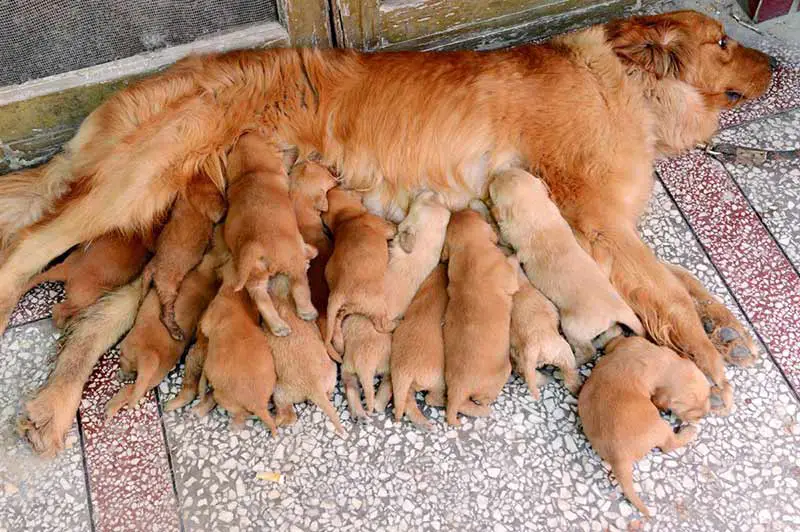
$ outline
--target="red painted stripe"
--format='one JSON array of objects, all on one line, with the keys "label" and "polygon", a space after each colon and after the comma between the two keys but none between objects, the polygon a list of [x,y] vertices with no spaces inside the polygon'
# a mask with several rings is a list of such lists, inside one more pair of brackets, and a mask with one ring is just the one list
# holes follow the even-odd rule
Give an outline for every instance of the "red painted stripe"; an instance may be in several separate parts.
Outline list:
[{"label": "red painted stripe", "polygon": [[800,315],[800,277],[722,165],[701,152],[696,151],[682,157],[659,162],[656,167],[663,182],[674,198],[715,265],[793,387],[800,393],[800,331],[797,327],[797,320]]},{"label": "red painted stripe", "polygon": [[157,401],[152,391],[135,410],[122,410],[110,422],[105,420],[105,407],[108,401],[121,387],[117,378],[118,354],[115,350],[102,357],[85,388],[80,408],[80,416],[85,444],[85,454],[96,530],[100,532],[137,531],[145,530],[176,531],[181,529],[177,500],[174,489],[167,447],[162,429]]}]

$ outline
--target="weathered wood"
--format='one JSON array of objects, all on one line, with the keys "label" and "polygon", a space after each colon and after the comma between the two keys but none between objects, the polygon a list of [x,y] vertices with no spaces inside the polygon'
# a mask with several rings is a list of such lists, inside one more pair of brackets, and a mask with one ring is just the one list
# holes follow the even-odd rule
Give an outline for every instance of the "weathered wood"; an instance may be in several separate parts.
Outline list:
[{"label": "weathered wood", "polygon": [[368,50],[383,49],[427,49],[440,42],[464,40],[471,36],[529,24],[545,17],[566,14],[574,20],[581,20],[592,13],[618,11],[620,7],[636,4],[635,0],[611,0],[606,3],[589,0],[405,0],[333,0],[338,7],[337,38],[347,46]]},{"label": "weathered wood", "polygon": [[330,23],[330,6],[328,0],[277,0],[278,13],[281,25],[288,31],[290,46],[309,46],[325,48],[333,46],[333,30]]}]

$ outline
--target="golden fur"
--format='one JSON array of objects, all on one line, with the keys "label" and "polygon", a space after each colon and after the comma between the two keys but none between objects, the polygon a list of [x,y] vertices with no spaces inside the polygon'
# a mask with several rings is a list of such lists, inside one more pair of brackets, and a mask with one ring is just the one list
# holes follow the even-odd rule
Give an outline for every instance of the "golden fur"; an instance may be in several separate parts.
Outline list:
[{"label": "golden fur", "polygon": [[[383,411],[391,397],[391,380],[389,375],[392,334],[376,331],[371,320],[360,314],[353,314],[345,318],[342,324],[342,357],[341,376],[348,405],[351,415],[354,419],[363,419],[376,410]],[[376,394],[374,386],[374,377],[383,377]],[[362,388],[364,394],[365,410],[361,401]]]},{"label": "golden fur", "polygon": [[650,515],[646,507],[634,490],[632,475],[633,463],[642,458],[654,447],[659,447],[664,453],[685,445],[695,438],[697,431],[695,426],[684,427],[675,434],[671,425],[660,417],[659,410],[669,410],[682,420],[694,423],[707,414],[710,408],[708,380],[691,361],[682,358],[668,348],[659,347],[642,338],[619,337],[610,342],[605,356],[601,357],[581,391],[578,403],[578,410],[586,436],[597,453],[609,463],[626,497],[646,516]]},{"label": "golden fur", "polygon": [[[226,153],[246,130],[268,130],[281,150],[296,147],[301,157],[318,154],[323,164],[334,169],[346,186],[365,190],[365,203],[371,211],[399,222],[417,190],[430,189],[441,193],[451,208],[463,207],[472,198],[485,196],[489,176],[513,166],[531,171],[548,185],[552,198],[584,247],[609,272],[612,284],[640,318],[650,338],[694,360],[713,381],[726,410],[732,403],[732,389],[724,375],[723,357],[706,334],[686,286],[640,240],[635,227],[651,193],[654,158],[679,153],[709,139],[718,126],[719,111],[763,94],[772,78],[768,56],[729,39],[725,47],[718,46],[725,29],[716,21],[696,12],[682,11],[611,22],[559,37],[545,43],[489,52],[398,52],[363,54],[352,50],[283,49],[240,51],[182,60],[169,69],[113,95],[88,117],[60,156],[42,167],[0,178],[0,238],[6,243],[0,268],[0,332],[29,279],[60,253],[111,231],[137,232],[150,230],[196,173],[203,172],[224,190]],[[751,355],[726,359],[744,366],[755,360]],[[730,325],[738,322],[727,310],[719,318]]]},{"label": "golden fur", "polygon": [[426,403],[435,406],[445,406],[445,361],[442,325],[448,301],[447,286],[447,266],[440,264],[434,268],[423,282],[408,308],[402,321],[392,334],[390,366],[394,404],[394,418],[399,421],[407,411],[410,420],[416,424],[430,429],[430,423],[418,408],[415,392],[427,390]]},{"label": "golden fur", "polygon": [[518,262],[512,257],[505,257],[497,246],[497,236],[489,224],[483,220],[480,214],[472,210],[463,210],[453,214],[448,225],[442,258],[448,261],[448,301],[444,322],[443,333],[445,349],[445,379],[447,390],[447,423],[459,426],[458,412],[473,416],[488,416],[491,411],[488,403],[493,402],[505,384],[511,372],[509,356],[509,332],[513,294],[518,290],[517,272]]}]

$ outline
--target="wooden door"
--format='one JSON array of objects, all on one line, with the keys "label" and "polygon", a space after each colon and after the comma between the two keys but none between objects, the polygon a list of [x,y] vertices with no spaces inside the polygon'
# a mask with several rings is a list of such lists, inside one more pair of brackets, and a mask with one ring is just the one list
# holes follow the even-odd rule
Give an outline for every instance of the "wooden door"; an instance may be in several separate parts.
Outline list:
[{"label": "wooden door", "polygon": [[564,31],[574,26],[585,25],[613,16],[621,16],[625,7],[636,5],[635,0],[613,0],[606,2],[587,0],[331,0],[332,12],[337,45],[367,50],[482,48],[495,48]]}]

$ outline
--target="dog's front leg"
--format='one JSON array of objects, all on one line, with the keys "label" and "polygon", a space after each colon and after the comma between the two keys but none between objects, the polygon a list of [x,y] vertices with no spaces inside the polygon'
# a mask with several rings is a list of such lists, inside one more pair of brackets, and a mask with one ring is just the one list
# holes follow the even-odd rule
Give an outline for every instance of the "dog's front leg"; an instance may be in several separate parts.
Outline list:
[{"label": "dog's front leg", "polygon": [[66,333],[66,338],[56,362],[56,366],[47,383],[32,400],[27,403],[24,414],[18,425],[19,434],[28,439],[36,452],[45,456],[53,456],[63,449],[65,435],[71,425],[79,406],[83,388],[100,356],[115,343],[133,324],[141,297],[141,278],[105,296],[82,312]]}]

